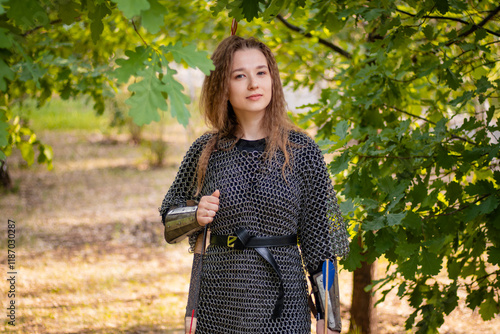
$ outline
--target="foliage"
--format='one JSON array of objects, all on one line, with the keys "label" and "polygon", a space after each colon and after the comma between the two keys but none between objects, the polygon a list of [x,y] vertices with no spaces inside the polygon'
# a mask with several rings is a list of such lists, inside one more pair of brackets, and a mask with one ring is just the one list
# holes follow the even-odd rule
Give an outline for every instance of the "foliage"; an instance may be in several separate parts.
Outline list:
[{"label": "foliage", "polygon": [[338,153],[328,169],[336,176],[336,188],[343,197],[342,209],[351,222],[353,237],[350,256],[343,263],[350,270],[360,267],[361,261],[371,262],[381,257],[388,259],[387,277],[374,283],[382,292],[382,300],[390,290],[397,289],[399,297],[407,297],[415,311],[405,323],[408,330],[416,325],[419,333],[434,333],[442,324],[444,314],[448,314],[458,306],[458,289],[465,289],[467,306],[478,311],[484,320],[492,319],[500,310],[500,222],[499,115],[500,25],[498,21],[500,7],[496,1],[483,1],[474,5],[464,1],[306,1],[274,0],[261,5],[257,14],[234,1],[224,6],[240,19],[258,16],[282,24],[289,29],[274,32],[272,39],[279,42],[281,63],[287,64],[284,81],[293,82],[296,87],[312,87],[320,82],[327,83],[318,102],[305,108],[309,111],[297,118],[304,127],[317,126],[320,143],[326,152]]},{"label": "foliage", "polygon": [[[114,95],[117,85],[126,85],[133,94],[128,100],[131,115],[139,125],[159,119],[158,110],[169,111],[184,125],[189,117],[185,105],[189,100],[176,80],[174,62],[209,72],[211,65],[205,53],[195,49],[212,49],[213,43],[228,35],[229,21],[224,15],[240,20],[240,35],[255,35],[273,48],[280,64],[284,83],[296,87],[323,87],[319,102],[305,107],[307,112],[296,118],[304,127],[316,126],[322,148],[337,155],[329,167],[336,178],[336,188],[343,199],[341,207],[351,222],[353,237],[350,254],[343,265],[353,271],[363,260],[371,262],[383,256],[389,261],[388,276],[375,284],[385,294],[391,289],[397,289],[399,296],[408,298],[415,311],[407,321],[407,329],[417,325],[420,333],[433,333],[443,322],[443,316],[457,307],[459,289],[465,289],[467,306],[478,309],[484,320],[490,319],[499,313],[500,220],[498,119],[500,7],[496,1],[467,2],[463,0],[388,1],[278,0],[161,1],[157,0],[59,0],[3,0],[0,7],[0,89],[3,93],[0,117],[0,144],[3,153],[20,141],[5,141],[15,131],[10,108],[31,95],[42,105],[55,93],[66,99],[82,94],[92,96],[96,112],[103,112],[105,98]],[[31,136],[21,135],[21,141]]]},{"label": "foliage", "polygon": [[[191,101],[183,92],[183,87],[175,78],[174,62],[201,70],[206,74],[214,67],[205,51],[197,51],[195,43],[189,43],[195,36],[192,32],[197,29],[209,31],[218,23],[192,22],[188,26],[184,21],[194,20],[196,12],[204,13],[201,2],[192,7],[187,3],[152,0],[133,1],[129,0],[112,1],[104,0],[9,0],[0,2],[0,85],[2,113],[0,119],[0,159],[4,159],[16,148],[32,152],[36,143],[40,152],[38,161],[51,163],[51,155],[44,153],[46,147],[28,136],[29,120],[25,120],[24,130],[19,133],[18,121],[12,119],[10,110],[15,105],[21,105],[26,98],[35,98],[39,106],[44,105],[55,93],[66,99],[88,94],[93,100],[95,111],[101,115],[105,107],[105,100],[117,93],[117,86],[134,81],[128,87],[132,95],[127,101],[130,106],[130,114],[137,124],[146,124],[161,119],[158,110],[167,111],[170,103],[170,112],[182,125],[187,125],[189,114],[186,105]],[[29,163],[33,162],[32,153],[23,154]],[[210,16],[210,12],[206,10],[206,16]],[[180,41],[187,41],[186,46]]]}]

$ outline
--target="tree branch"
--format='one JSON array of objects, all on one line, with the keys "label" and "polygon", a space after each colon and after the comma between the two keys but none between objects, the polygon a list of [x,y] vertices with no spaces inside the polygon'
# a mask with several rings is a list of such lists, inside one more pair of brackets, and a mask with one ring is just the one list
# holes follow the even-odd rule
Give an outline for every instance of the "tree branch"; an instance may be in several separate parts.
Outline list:
[{"label": "tree branch", "polygon": [[494,194],[486,194],[475,200],[475,201],[453,211],[446,213],[436,214],[434,215],[432,214],[426,217],[423,217],[423,219],[427,219],[435,217],[443,216],[447,216],[452,215],[459,212],[464,210],[468,208],[472,205]]},{"label": "tree branch", "polygon": [[391,159],[408,160],[416,158],[432,158],[432,156],[417,155],[413,156],[406,157],[396,156],[374,155],[357,155],[362,158],[373,159],[379,159],[383,158],[387,159]]},{"label": "tree branch", "polygon": [[[424,15],[426,16],[422,16],[422,18],[434,19],[439,20],[448,20],[458,22],[467,25],[471,23],[464,20],[457,18],[444,16],[430,15]],[[412,17],[416,17],[416,15],[396,8],[396,11],[401,13]],[[493,31],[489,29],[485,29],[487,32],[498,37],[500,37],[500,33],[498,32]],[[486,23],[484,21],[483,25]],[[477,26],[476,29],[475,29],[476,31],[478,27]],[[476,26],[474,23],[473,26]]]},{"label": "tree branch", "polygon": [[[423,117],[416,115],[410,113],[393,106],[383,105],[387,108],[390,108],[402,113],[403,113],[411,117],[413,117],[422,120],[431,124],[436,125],[436,122],[434,122]],[[458,139],[468,143],[472,145],[476,146],[478,145],[474,142],[466,138],[461,137],[454,134],[447,130],[445,131],[450,134],[452,139]]]},{"label": "tree branch", "polygon": [[[497,14],[500,12],[500,6],[498,6],[498,7],[491,11],[489,15],[484,18],[479,24],[473,24],[471,28],[466,31],[462,32],[461,34],[457,36],[457,38],[449,42],[445,45],[449,46],[455,43],[460,39],[469,35],[478,29],[481,28],[490,20]],[[500,33],[495,35],[500,37]]]},{"label": "tree branch", "polygon": [[133,19],[131,21],[134,29],[136,33],[141,39],[143,43],[144,43],[147,48],[148,44],[149,43],[147,43],[139,32]]},{"label": "tree branch", "polygon": [[[336,45],[326,40],[319,37],[318,38],[319,43],[331,49],[342,56],[346,58],[351,59],[352,55],[348,52]],[[291,24],[280,14],[279,14],[275,17],[279,20],[288,28],[303,35],[305,37],[309,38],[313,37],[313,35],[304,31],[305,30],[301,28]]]},{"label": "tree branch", "polygon": [[[22,37],[26,37],[26,36],[31,34],[44,27],[46,26],[38,26],[26,31],[25,33],[21,34]],[[62,23],[62,20],[60,19],[55,19],[57,20],[50,21],[50,25],[53,25],[57,24]],[[80,17],[79,17],[74,21],[79,21]]]},{"label": "tree branch", "polygon": [[413,117],[422,120],[431,124],[436,125],[436,123],[423,117],[410,113],[396,107],[392,106],[384,105],[386,108],[390,108],[402,113],[403,113],[411,117]]}]

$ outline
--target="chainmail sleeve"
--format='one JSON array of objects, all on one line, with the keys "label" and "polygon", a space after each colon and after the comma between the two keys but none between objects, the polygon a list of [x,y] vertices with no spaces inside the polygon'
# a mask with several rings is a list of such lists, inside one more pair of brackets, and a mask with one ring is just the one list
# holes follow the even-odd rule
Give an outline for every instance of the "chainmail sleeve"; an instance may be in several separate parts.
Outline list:
[{"label": "chainmail sleeve", "polygon": [[296,155],[293,159],[298,159],[297,166],[302,169],[304,186],[301,202],[301,219],[299,225],[299,241],[304,262],[308,271],[315,271],[326,258],[339,257],[345,257],[349,251],[349,242],[346,227],[340,211],[335,192],[322,154],[318,146],[312,139],[308,138],[307,143],[300,154]]},{"label": "chainmail sleeve", "polygon": [[[202,151],[208,141],[214,134],[207,133],[198,138],[191,146],[184,157],[177,174],[165,197],[159,210],[160,214],[162,217],[170,210],[174,208],[186,206],[188,201],[194,201],[197,203],[201,197],[201,195],[195,196],[196,190],[198,161]],[[202,232],[198,232],[189,237],[190,251],[193,251],[198,235]]]}]

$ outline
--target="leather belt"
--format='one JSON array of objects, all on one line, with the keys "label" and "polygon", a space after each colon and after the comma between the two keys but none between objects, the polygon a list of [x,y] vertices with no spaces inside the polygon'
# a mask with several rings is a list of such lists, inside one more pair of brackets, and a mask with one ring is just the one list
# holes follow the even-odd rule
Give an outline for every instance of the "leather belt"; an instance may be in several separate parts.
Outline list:
[{"label": "leather belt", "polygon": [[210,242],[213,245],[217,245],[235,249],[254,248],[260,256],[273,267],[279,278],[280,283],[277,300],[274,308],[272,318],[277,319],[282,313],[284,301],[284,289],[282,275],[278,265],[268,247],[297,245],[297,235],[278,236],[268,237],[259,237],[251,236],[245,228],[239,228],[235,231],[235,235],[211,235]]}]

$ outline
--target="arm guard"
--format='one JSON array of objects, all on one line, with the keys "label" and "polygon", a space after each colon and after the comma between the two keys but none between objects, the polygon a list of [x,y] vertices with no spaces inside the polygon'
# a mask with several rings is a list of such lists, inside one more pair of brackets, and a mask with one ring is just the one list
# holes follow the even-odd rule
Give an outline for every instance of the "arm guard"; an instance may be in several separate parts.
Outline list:
[{"label": "arm guard", "polygon": [[335,268],[335,275],[333,284],[329,291],[325,292],[323,281],[324,280],[323,273],[320,268],[316,273],[311,274],[310,279],[313,293],[315,297],[315,301],[317,312],[317,319],[325,319],[325,297],[328,296],[328,329],[340,332],[342,327],[340,313],[339,287],[338,283],[337,266],[336,259],[330,262]]},{"label": "arm guard", "polygon": [[199,225],[196,219],[197,206],[187,206],[173,209],[167,212],[164,218],[164,223],[165,227],[164,236],[166,241],[171,244],[176,243],[193,234],[203,229],[203,226]]}]

